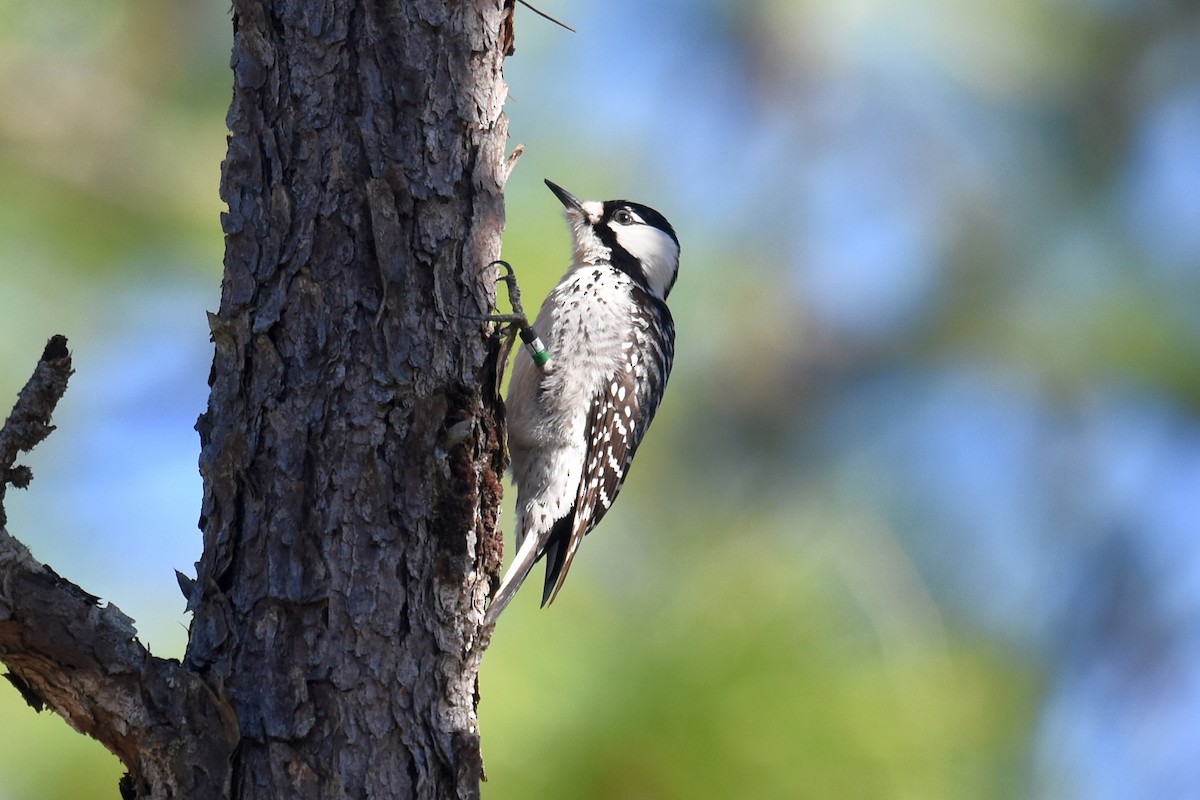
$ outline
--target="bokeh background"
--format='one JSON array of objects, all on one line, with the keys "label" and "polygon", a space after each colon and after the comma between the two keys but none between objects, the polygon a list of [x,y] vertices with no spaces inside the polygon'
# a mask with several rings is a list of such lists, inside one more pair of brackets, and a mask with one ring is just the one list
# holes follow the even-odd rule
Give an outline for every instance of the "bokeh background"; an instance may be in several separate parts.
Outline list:
[{"label": "bokeh background", "polygon": [[[505,257],[517,264],[528,297],[546,293],[566,264],[568,238],[544,176],[587,198],[629,197],[663,210],[683,240],[683,270],[671,300],[679,331],[677,363],[666,401],[615,510],[587,541],[560,600],[542,612],[532,591],[507,611],[483,666],[481,720],[490,798],[1200,798],[1200,8],[1165,0],[670,0],[666,2],[541,0],[540,6],[578,28],[573,35],[518,7],[516,55],[507,62],[513,143],[528,147],[509,185]],[[37,476],[30,491],[9,493],[10,530],[57,570],[130,613],[154,653],[181,656],[188,624],[172,570],[189,570],[199,554],[196,417],[205,405],[211,354],[204,313],[217,305],[222,249],[217,188],[230,83],[227,3],[0,1],[0,414],[7,411],[51,333],[69,336],[78,372],[56,418],[60,430],[28,459]],[[0,684],[0,800],[116,797],[117,760],[48,713],[35,715],[6,683]]]}]

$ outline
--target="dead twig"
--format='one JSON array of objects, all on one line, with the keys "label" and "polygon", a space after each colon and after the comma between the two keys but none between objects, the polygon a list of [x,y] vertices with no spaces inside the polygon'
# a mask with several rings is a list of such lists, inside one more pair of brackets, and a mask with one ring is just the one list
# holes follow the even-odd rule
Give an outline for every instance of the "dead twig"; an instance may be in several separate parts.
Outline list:
[{"label": "dead twig", "polygon": [[7,521],[4,506],[5,493],[9,484],[19,488],[26,488],[33,477],[29,467],[14,464],[20,453],[30,451],[48,436],[55,428],[50,421],[58,402],[64,394],[72,371],[70,354],[67,348],[67,338],[54,334],[47,343],[32,376],[21,391],[10,415],[0,431],[0,528],[4,527]]}]

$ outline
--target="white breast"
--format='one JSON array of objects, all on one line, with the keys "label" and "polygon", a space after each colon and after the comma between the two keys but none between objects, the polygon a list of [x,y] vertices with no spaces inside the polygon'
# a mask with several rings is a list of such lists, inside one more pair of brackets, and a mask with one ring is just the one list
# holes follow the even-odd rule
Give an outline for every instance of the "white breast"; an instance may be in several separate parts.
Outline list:
[{"label": "white breast", "polygon": [[524,350],[516,355],[508,396],[507,417],[512,468],[519,488],[518,516],[524,520],[521,529],[540,530],[567,512],[574,497],[584,459],[586,417],[590,402],[618,368],[632,313],[631,278],[610,266],[581,265],[570,270],[545,300],[534,327],[546,346],[551,359],[549,372],[543,373]]}]

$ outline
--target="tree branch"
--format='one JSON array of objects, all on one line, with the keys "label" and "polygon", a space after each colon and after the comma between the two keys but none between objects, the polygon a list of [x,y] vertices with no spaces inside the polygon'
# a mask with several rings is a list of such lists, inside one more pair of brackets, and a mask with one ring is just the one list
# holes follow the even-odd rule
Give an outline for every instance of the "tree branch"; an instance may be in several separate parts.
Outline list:
[{"label": "tree branch", "polygon": [[[35,560],[27,549],[0,525],[0,659],[11,671],[7,676],[35,710],[48,705],[78,730],[94,737],[117,755],[132,773],[122,784],[126,796],[207,798],[223,796],[228,781],[230,757],[238,737],[237,722],[228,707],[195,675],[175,661],[156,658],[138,641],[132,620],[111,604],[101,606],[98,599]],[[72,371],[65,337],[52,337],[0,434],[0,520],[4,485],[26,486],[31,476],[27,468],[13,466],[19,452],[30,450],[54,429],[49,420]]]},{"label": "tree branch", "polygon": [[0,529],[8,523],[3,505],[8,484],[24,489],[33,477],[28,467],[14,466],[18,453],[30,451],[55,429],[50,423],[51,415],[65,391],[72,370],[66,337],[56,334],[47,343],[33,375],[22,390],[11,414],[0,432]]}]

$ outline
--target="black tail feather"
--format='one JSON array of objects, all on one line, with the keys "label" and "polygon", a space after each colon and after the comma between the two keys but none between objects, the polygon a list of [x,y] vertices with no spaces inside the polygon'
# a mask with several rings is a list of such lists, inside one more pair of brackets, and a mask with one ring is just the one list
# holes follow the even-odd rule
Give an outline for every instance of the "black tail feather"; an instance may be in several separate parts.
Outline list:
[{"label": "black tail feather", "polygon": [[546,561],[546,570],[543,597],[540,606],[545,607],[553,595],[558,578],[564,567],[574,515],[568,514],[556,521],[552,529],[543,553]]}]

